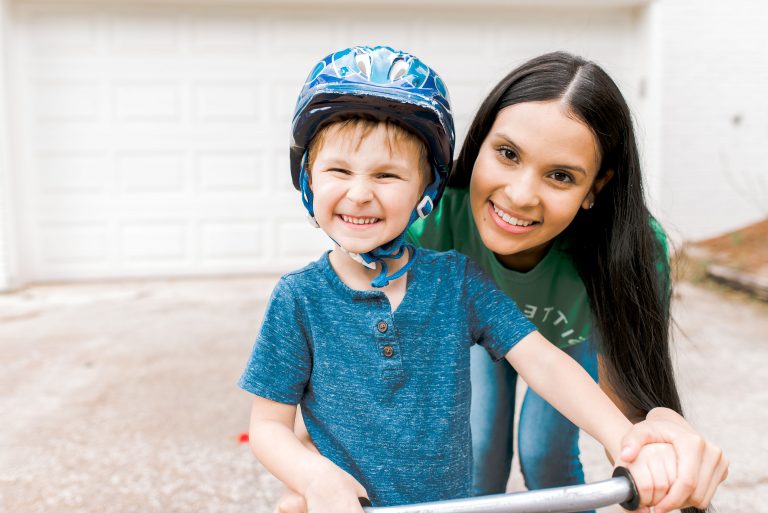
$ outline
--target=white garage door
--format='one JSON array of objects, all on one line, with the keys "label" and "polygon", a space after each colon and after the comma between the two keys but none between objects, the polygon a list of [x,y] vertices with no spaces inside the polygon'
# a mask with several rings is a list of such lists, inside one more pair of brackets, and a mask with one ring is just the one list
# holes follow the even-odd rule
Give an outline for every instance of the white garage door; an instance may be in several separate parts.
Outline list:
[{"label": "white garage door", "polygon": [[301,83],[316,60],[331,50],[354,44],[387,44],[414,52],[441,72],[451,90],[460,141],[472,112],[496,80],[521,61],[548,50],[566,49],[600,61],[618,80],[632,103],[642,106],[638,96],[643,70],[642,25],[632,8],[552,10],[529,8],[473,7],[409,11],[343,6],[322,9],[266,7],[261,3],[239,8],[136,6],[133,2],[83,5],[26,2],[16,7],[11,86],[15,119],[16,162],[12,173],[17,190],[15,206],[22,272],[25,281],[134,276],[185,275],[283,271],[304,264],[330,244],[306,223],[298,195],[290,185],[287,152],[290,115]]}]

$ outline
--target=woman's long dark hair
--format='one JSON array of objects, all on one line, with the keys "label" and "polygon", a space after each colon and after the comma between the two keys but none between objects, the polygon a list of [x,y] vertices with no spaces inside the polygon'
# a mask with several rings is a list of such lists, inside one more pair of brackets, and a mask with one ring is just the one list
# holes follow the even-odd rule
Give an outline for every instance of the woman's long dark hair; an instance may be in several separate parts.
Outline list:
[{"label": "woman's long dark hair", "polygon": [[[645,203],[639,158],[631,116],[624,98],[611,78],[596,64],[563,52],[555,52],[532,59],[511,72],[492,91],[480,107],[471,125],[448,182],[451,187],[468,187],[472,171],[481,146],[500,110],[508,106],[525,102],[557,100],[566,102],[572,114],[589,126],[597,139],[601,155],[598,178],[611,169],[614,175],[599,193],[591,210],[580,210],[561,236],[566,239],[566,247],[585,285],[597,330],[608,379],[617,396],[628,406],[645,414],[654,407],[663,406],[682,413],[669,352],[670,304],[671,288],[669,266],[663,246],[653,229],[651,215]],[[699,511],[690,507],[685,511]]]}]

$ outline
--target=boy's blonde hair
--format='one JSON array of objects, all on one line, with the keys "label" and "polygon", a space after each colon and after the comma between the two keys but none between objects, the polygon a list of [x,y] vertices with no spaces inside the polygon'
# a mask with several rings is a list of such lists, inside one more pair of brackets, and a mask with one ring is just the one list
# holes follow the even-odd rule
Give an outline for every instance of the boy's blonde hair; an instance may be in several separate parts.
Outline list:
[{"label": "boy's blonde hair", "polygon": [[388,149],[391,154],[395,145],[405,145],[405,149],[416,151],[419,164],[419,173],[422,180],[422,191],[432,180],[432,172],[428,157],[428,151],[426,145],[419,136],[392,120],[381,120],[360,116],[354,116],[337,120],[322,126],[311,140],[308,146],[308,155],[306,169],[311,178],[311,168],[319,151],[323,146],[328,137],[333,136],[348,137],[350,141],[354,143],[354,149],[358,149],[366,137],[381,124],[385,126]]}]

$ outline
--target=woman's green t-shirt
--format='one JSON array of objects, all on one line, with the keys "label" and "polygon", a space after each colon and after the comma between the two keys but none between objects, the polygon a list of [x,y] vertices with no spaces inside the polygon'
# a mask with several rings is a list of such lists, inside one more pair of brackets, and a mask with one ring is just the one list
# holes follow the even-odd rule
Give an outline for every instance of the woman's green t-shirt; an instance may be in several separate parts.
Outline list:
[{"label": "woman's green t-shirt", "polygon": [[523,273],[505,268],[482,242],[470,209],[468,189],[447,188],[437,209],[426,219],[415,222],[409,229],[407,239],[417,246],[443,251],[454,249],[470,257],[495,280],[498,287],[515,301],[520,309],[548,340],[562,348],[574,345],[590,338],[592,329],[591,311],[585,287],[570,258],[562,249],[561,244],[557,239],[542,261],[531,270]]}]

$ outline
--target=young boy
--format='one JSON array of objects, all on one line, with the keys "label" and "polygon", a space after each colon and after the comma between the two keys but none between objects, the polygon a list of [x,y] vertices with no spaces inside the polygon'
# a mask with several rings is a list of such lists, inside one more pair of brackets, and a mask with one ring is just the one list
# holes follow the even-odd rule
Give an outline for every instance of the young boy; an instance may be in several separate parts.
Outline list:
[{"label": "young boy", "polygon": [[[354,47],[329,56],[314,68],[300,94],[293,123],[292,174],[312,220],[334,240],[336,248],[302,269],[283,276],[273,292],[260,333],[239,386],[254,394],[249,440],[260,462],[289,488],[304,496],[311,512],[360,512],[358,497],[367,496],[376,507],[470,496],[471,472],[469,349],[474,342],[483,345],[495,359],[506,358],[533,389],[598,440],[617,461],[621,437],[632,426],[579,365],[541,336],[510,299],[460,253],[416,250],[404,243],[405,229],[419,216],[427,216],[441,194],[452,159],[453,124],[445,87],[437,74],[413,56],[384,47]],[[293,433],[297,403],[317,452],[305,447]]]}]

